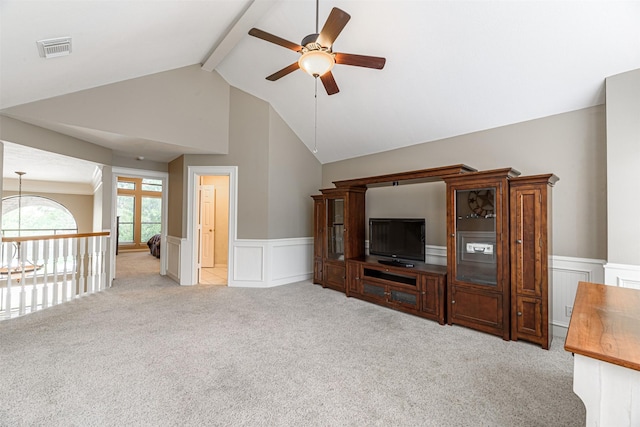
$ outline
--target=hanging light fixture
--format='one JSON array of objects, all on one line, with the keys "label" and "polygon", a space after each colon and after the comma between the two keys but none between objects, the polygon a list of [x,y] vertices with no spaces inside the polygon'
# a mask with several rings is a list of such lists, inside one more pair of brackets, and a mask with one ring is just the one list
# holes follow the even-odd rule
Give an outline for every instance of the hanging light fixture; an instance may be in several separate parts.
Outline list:
[{"label": "hanging light fixture", "polygon": [[334,56],[326,50],[321,49],[317,50],[309,50],[300,57],[298,61],[299,67],[313,77],[319,77],[325,74],[331,70],[335,64]]},{"label": "hanging light fixture", "polygon": [[315,27],[315,33],[307,36],[302,40],[302,56],[298,59],[298,64],[301,69],[310,75],[317,78],[332,70],[335,64],[335,59],[334,54],[330,51],[330,46],[324,47],[317,42],[319,34],[319,0],[316,0]]},{"label": "hanging light fixture", "polygon": [[[24,260],[22,254],[22,241],[12,242],[15,248],[13,260],[8,261],[8,265],[0,267],[0,274],[11,274],[22,273],[20,274],[30,273],[40,269],[41,265],[37,265],[29,260]],[[14,173],[18,175],[19,179],[18,196],[18,222],[17,237],[21,237],[22,197],[22,177],[27,173],[23,171],[15,171]],[[4,253],[1,257],[4,258]]]}]

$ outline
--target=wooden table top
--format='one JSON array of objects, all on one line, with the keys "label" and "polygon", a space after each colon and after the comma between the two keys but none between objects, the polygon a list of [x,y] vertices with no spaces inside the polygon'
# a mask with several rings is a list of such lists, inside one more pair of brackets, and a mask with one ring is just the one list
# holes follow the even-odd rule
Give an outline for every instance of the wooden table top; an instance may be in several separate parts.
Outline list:
[{"label": "wooden table top", "polygon": [[568,351],[632,369],[640,371],[640,290],[585,282],[579,282],[564,349]]}]

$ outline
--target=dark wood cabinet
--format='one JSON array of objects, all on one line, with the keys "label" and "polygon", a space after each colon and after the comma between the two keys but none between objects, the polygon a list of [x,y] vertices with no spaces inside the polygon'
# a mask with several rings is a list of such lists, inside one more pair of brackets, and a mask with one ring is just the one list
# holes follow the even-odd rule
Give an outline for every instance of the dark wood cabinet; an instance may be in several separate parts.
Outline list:
[{"label": "dark wood cabinet", "polygon": [[445,324],[445,304],[446,270],[445,266],[432,265],[416,262],[413,268],[396,267],[379,264],[376,257],[359,258],[347,261],[348,281],[348,295],[374,303],[437,321],[441,324]]},{"label": "dark wood cabinet", "polygon": [[324,217],[324,200],[322,195],[314,195],[312,197],[314,201],[314,238],[313,261],[314,268],[313,273],[313,283],[318,284],[322,284],[323,270],[323,262],[324,252],[323,248],[324,242],[324,238],[323,233],[325,220]]},{"label": "dark wood cabinet", "polygon": [[314,275],[313,282],[346,293],[346,267],[345,260],[364,255],[364,228],[365,224],[364,209],[364,197],[366,186],[346,189],[327,189],[321,190],[321,195],[312,196],[314,200]]},{"label": "dark wood cabinet", "polygon": [[448,295],[447,320],[449,324],[458,324],[500,336],[507,341],[510,337],[510,311],[509,218],[509,180],[518,175],[518,171],[509,168],[503,169],[471,173],[444,178],[447,185],[447,232],[448,236],[447,253],[447,289]]},{"label": "dark wood cabinet", "polygon": [[552,305],[552,278],[548,260],[550,253],[552,228],[550,223],[551,217],[551,188],[559,180],[554,174],[513,178],[510,183],[510,246],[511,268],[511,297],[514,305],[511,315],[511,339],[516,340],[521,339],[539,344],[546,349],[550,347],[553,334],[549,329],[551,323]]},{"label": "dark wood cabinet", "polygon": [[[461,325],[499,336],[506,340],[528,340],[548,349],[551,342],[552,286],[549,259],[551,252],[551,188],[559,178],[552,174],[521,177],[518,171],[508,168],[477,172],[465,164],[428,169],[333,182],[337,188],[320,190],[322,194],[314,196],[314,283],[344,292],[349,296],[445,323]],[[368,187],[434,182],[444,180],[446,184],[447,237],[447,267],[416,262],[414,268],[380,264],[375,257],[365,256],[365,193]]]}]

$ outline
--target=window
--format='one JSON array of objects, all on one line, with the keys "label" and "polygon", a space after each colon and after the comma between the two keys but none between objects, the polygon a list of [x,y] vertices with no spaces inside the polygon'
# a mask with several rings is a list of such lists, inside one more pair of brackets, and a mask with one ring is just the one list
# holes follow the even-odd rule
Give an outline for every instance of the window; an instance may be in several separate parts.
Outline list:
[{"label": "window", "polygon": [[117,185],[118,190],[117,203],[117,215],[119,219],[118,237],[119,247],[123,249],[147,249],[147,241],[156,234],[161,233],[161,219],[162,181],[158,179],[127,178],[119,177]]},{"label": "window", "polygon": [[40,196],[22,195],[24,196],[10,196],[2,199],[2,233],[4,237],[33,236],[63,234],[74,234],[78,231],[75,219],[68,209],[54,200]]}]

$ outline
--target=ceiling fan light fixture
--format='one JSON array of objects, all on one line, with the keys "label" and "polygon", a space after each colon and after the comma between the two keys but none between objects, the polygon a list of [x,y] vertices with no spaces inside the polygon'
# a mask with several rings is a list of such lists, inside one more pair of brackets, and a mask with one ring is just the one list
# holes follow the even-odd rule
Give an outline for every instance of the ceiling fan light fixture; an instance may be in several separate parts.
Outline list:
[{"label": "ceiling fan light fixture", "polygon": [[325,74],[331,70],[335,64],[335,60],[333,55],[325,50],[311,50],[302,54],[298,61],[300,68],[313,77],[319,77]]}]

